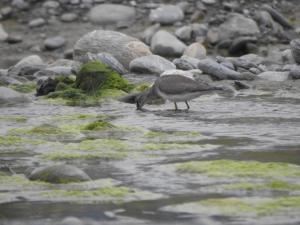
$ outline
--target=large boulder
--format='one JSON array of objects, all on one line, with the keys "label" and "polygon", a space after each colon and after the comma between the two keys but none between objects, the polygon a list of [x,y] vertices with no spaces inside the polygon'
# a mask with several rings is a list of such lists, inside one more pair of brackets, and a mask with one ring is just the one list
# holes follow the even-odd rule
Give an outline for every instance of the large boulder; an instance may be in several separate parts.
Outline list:
[{"label": "large boulder", "polygon": [[138,73],[151,74],[157,74],[158,75],[167,70],[174,69],[177,67],[171,62],[164,58],[157,55],[148,55],[150,56],[145,56],[138,58],[137,58],[132,61],[131,62],[129,66],[130,67],[130,71]]},{"label": "large boulder", "polygon": [[162,56],[171,57],[181,56],[185,50],[187,46],[173,35],[170,33],[164,30],[159,30],[153,37],[151,43],[151,49],[154,53]]},{"label": "large boulder", "polygon": [[260,32],[256,22],[250,18],[246,18],[245,16],[240,14],[235,13],[230,15],[230,16],[224,23],[219,26],[218,31],[219,40],[224,40],[234,38],[241,36],[255,36],[259,34]]},{"label": "large boulder", "polygon": [[43,181],[51,183],[66,183],[77,182],[88,181],[92,179],[82,170],[72,165],[59,164],[57,165],[52,165],[34,169],[27,177],[31,180],[36,180]]},{"label": "large boulder", "polygon": [[151,22],[156,22],[165,25],[169,25],[182,20],[184,19],[184,14],[182,10],[179,6],[175,5],[163,5],[158,8],[154,10],[151,10],[149,17],[149,18]]},{"label": "large boulder", "polygon": [[26,103],[30,102],[30,99],[25,95],[11,89],[6,87],[0,86],[0,106],[9,106],[22,103]]},{"label": "large boulder", "polygon": [[129,68],[129,63],[134,59],[139,57],[148,55],[152,54],[148,46],[143,43],[137,39],[121,33],[113,31],[99,30],[95,30],[85,35],[77,41],[74,47],[74,59],[78,61],[80,57],[84,55],[89,52],[94,54],[105,52],[109,53],[113,56],[127,69]]},{"label": "large boulder", "polygon": [[121,22],[130,22],[135,20],[135,9],[132,7],[116,4],[103,4],[95,6],[91,9],[88,16],[90,21],[94,23],[103,25],[110,24],[117,24]]}]

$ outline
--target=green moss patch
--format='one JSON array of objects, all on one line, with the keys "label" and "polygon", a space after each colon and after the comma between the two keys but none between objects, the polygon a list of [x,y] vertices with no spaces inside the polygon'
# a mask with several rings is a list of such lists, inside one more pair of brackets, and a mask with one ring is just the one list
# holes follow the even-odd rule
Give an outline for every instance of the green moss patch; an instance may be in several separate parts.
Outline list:
[{"label": "green moss patch", "polygon": [[268,178],[289,177],[300,177],[300,166],[295,165],[286,163],[265,163],[254,161],[244,161],[222,160],[216,160],[212,161],[196,161],[177,164],[176,167],[179,172],[195,173],[204,174],[209,176],[220,177],[247,177]]},{"label": "green moss patch", "polygon": [[29,83],[14,85],[13,85],[8,86],[16,91],[23,93],[28,93],[35,92],[36,90],[36,83],[32,82],[33,83]]},{"label": "green moss patch", "polygon": [[34,140],[22,138],[17,136],[0,136],[0,147],[20,146],[28,144],[29,145],[36,145],[41,144],[44,142],[42,141]]},{"label": "green moss patch", "polygon": [[187,149],[188,148],[197,148],[197,146],[188,144],[184,144],[168,143],[148,143],[143,146],[143,150],[183,150],[183,151]]},{"label": "green moss patch", "polygon": [[12,122],[25,123],[27,121],[27,117],[23,116],[9,115],[0,115],[0,121],[7,121]]},{"label": "green moss patch", "polygon": [[99,121],[92,122],[88,124],[83,127],[83,130],[88,130],[92,131],[99,130],[103,130],[108,129],[115,128],[115,126],[108,122],[103,120],[97,120]]}]

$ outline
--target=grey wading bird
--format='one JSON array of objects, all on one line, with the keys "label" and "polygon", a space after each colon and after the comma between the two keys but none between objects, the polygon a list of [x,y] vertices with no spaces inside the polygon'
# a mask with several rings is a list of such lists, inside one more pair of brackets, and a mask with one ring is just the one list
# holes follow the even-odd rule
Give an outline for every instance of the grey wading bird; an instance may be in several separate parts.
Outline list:
[{"label": "grey wading bird", "polygon": [[175,111],[178,110],[177,102],[185,102],[188,111],[190,108],[188,101],[198,97],[202,95],[210,93],[217,90],[224,90],[223,87],[218,87],[212,86],[207,83],[203,82],[199,82],[191,78],[181,75],[165,75],[158,78],[150,89],[140,93],[136,98],[136,104],[137,110],[142,110],[142,108],[147,102],[151,100],[159,97],[165,100],[170,100],[168,101],[174,102],[175,107]]}]

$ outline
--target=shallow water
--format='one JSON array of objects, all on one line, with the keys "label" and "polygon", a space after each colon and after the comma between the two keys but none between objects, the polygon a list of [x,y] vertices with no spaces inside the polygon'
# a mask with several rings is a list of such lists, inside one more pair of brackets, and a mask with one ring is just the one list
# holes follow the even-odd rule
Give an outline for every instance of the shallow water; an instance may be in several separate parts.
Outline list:
[{"label": "shallow water", "polygon": [[[238,190],[224,191],[219,186],[240,178],[218,178],[196,174],[178,173],[171,168],[174,163],[201,160],[205,161],[223,159],[268,162],[281,162],[300,165],[300,100],[299,96],[288,91],[272,91],[266,92],[254,90],[238,92],[236,96],[226,97],[215,94],[204,96],[191,101],[191,111],[173,112],[173,103],[147,106],[145,112],[136,111],[134,105],[127,104],[116,101],[108,101],[97,107],[74,107],[50,104],[44,100],[36,99],[29,105],[10,107],[2,107],[0,113],[2,117],[9,116],[23,116],[28,119],[24,122],[2,119],[0,125],[0,135],[7,135],[13,128],[32,127],[47,123],[53,124],[72,123],[80,123],[75,119],[68,120],[61,116],[80,114],[98,115],[103,114],[113,116],[110,120],[116,126],[133,128],[127,132],[119,134],[110,134],[109,138],[114,138],[129,142],[133,149],[128,151],[127,157],[118,160],[96,159],[89,160],[79,159],[67,162],[83,168],[93,179],[110,178],[120,182],[122,186],[126,186],[162,195],[154,199],[135,199],[131,201],[119,202],[101,202],[63,201],[39,198],[31,198],[25,194],[11,200],[0,204],[0,224],[58,224],[66,217],[71,216],[79,218],[86,224],[95,224],[101,220],[101,224],[238,224],[276,224],[300,224],[300,209],[296,207],[293,214],[277,213],[265,216],[253,215],[228,215],[221,212],[209,213],[200,211],[196,213],[185,210],[174,210],[167,207],[207,199],[232,196],[239,197],[265,197],[274,198],[278,196],[299,196],[299,190],[294,192],[288,190],[282,193],[273,190],[242,192]],[[26,168],[38,165],[49,164],[54,162],[42,160],[39,155],[52,150],[56,145],[49,144],[33,147],[19,146],[19,151],[1,148],[0,157],[0,165],[9,165],[17,173],[23,174]],[[138,150],[133,147],[148,143],[177,143],[177,147],[170,146],[166,150],[158,146],[153,150]],[[50,143],[58,144],[59,148],[70,143],[76,143],[82,140],[77,138],[55,141],[51,140]],[[153,131],[164,136],[146,136],[140,134]],[[94,133],[93,138],[104,138],[106,134]],[[292,182],[299,184],[300,180],[297,176]],[[178,106],[184,109],[184,103]]]}]

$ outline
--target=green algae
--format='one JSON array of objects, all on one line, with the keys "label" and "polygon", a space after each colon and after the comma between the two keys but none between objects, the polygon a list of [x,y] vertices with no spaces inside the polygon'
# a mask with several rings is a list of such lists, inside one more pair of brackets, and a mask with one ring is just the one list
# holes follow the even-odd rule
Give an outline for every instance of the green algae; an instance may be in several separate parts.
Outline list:
[{"label": "green algae", "polygon": [[170,136],[181,137],[183,136],[192,137],[200,136],[199,132],[189,131],[167,131],[169,132],[161,131],[150,131],[145,134],[145,137],[150,138],[162,138],[162,139]]},{"label": "green algae", "polygon": [[115,128],[115,126],[108,122],[103,120],[98,120],[94,122],[92,122],[88,124],[83,127],[83,130],[96,131],[110,129]]},{"label": "green algae", "polygon": [[97,189],[91,190],[57,190],[46,192],[43,193],[44,196],[51,197],[75,197],[80,198],[99,197],[125,197],[126,195],[134,193],[135,191],[126,187],[116,187],[113,186],[109,187],[105,187]]},{"label": "green algae", "polygon": [[300,196],[289,196],[287,197],[278,197],[278,198],[263,200],[265,199],[252,200],[252,201],[248,198],[233,198],[235,197],[230,198],[208,199],[200,201],[197,203],[212,210],[216,210],[221,213],[227,215],[238,215],[247,214],[251,213],[260,216],[264,216],[271,215],[282,212],[286,212],[294,210],[300,210]]},{"label": "green algae", "polygon": [[15,90],[16,91],[23,93],[28,93],[35,92],[36,90],[36,83],[32,82],[28,83],[22,84],[15,84],[8,86],[11,88]]},{"label": "green algae", "polygon": [[289,183],[289,182],[279,180],[276,180],[265,183],[251,183],[247,182],[237,183],[225,185],[224,184],[223,188],[229,190],[245,190],[249,191],[260,190],[279,190],[296,191],[300,191],[300,184]]},{"label": "green algae", "polygon": [[148,143],[143,146],[143,150],[175,150],[184,150],[188,148],[195,147],[194,145],[186,144],[167,143]]},{"label": "green algae", "polygon": [[142,92],[150,88],[151,86],[152,85],[147,83],[143,83],[138,85],[131,91],[136,92]]},{"label": "green algae", "polygon": [[300,166],[295,165],[286,163],[273,162],[269,163],[265,163],[254,161],[245,161],[223,160],[214,160],[212,161],[195,161],[178,164],[176,167],[179,172],[197,173],[201,174],[205,174],[209,176],[220,177],[251,177],[266,178],[289,177],[300,177]]},{"label": "green algae", "polygon": [[70,144],[66,147],[69,149],[76,148],[80,150],[88,151],[107,150],[111,150],[126,151],[130,149],[130,145],[125,141],[118,140],[114,139],[98,139],[94,140],[85,140],[81,142],[77,145]]},{"label": "green algae", "polygon": [[0,173],[0,185],[1,183],[0,189],[3,188],[8,187],[15,188],[21,186],[25,187],[23,188],[38,187],[43,187],[48,186],[50,185],[46,183],[41,181],[32,181],[28,180],[25,176],[21,175],[11,175],[11,176],[3,174]]},{"label": "green algae", "polygon": [[0,121],[7,121],[14,122],[23,123],[27,122],[27,119],[29,119],[25,116],[9,115],[0,115]]},{"label": "green algae", "polygon": [[44,142],[39,140],[34,140],[23,138],[16,136],[8,135],[10,136],[0,136],[0,147],[2,146],[6,147],[13,146],[21,146],[25,144],[29,144],[34,145],[42,144]]}]

